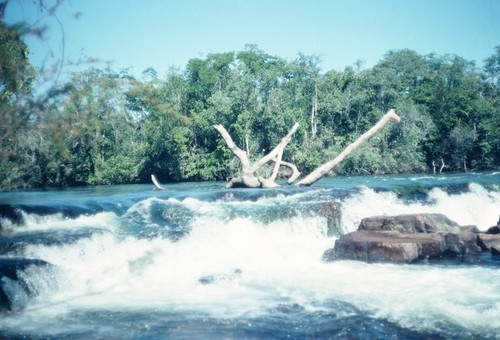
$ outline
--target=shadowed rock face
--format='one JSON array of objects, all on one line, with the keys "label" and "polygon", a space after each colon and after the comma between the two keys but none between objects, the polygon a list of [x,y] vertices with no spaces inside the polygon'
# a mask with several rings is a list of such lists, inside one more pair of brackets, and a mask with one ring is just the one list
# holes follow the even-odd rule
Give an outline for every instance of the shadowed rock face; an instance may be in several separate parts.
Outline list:
[{"label": "shadowed rock face", "polygon": [[424,260],[456,259],[469,260],[476,257],[483,251],[491,251],[494,256],[497,247],[500,243],[500,236],[480,234],[476,226],[460,226],[455,222],[440,214],[413,214],[409,215],[387,216],[376,216],[363,219],[357,231],[343,236],[336,240],[334,248],[326,251],[323,260],[330,261],[338,259],[357,260],[369,262],[412,263]]},{"label": "shadowed rock face", "polygon": [[490,251],[493,256],[500,256],[500,217],[496,226],[491,227],[483,234],[478,234],[478,245],[485,251]]},{"label": "shadowed rock face", "polygon": [[478,243],[481,248],[485,251],[490,251],[492,255],[496,256],[500,256],[500,234],[482,234],[478,235]]},{"label": "shadowed rock face", "polygon": [[46,268],[52,265],[42,260],[33,259],[13,258],[2,258],[0,261],[0,311],[6,309],[12,311],[20,310],[26,306],[30,298],[36,295],[36,292],[31,289],[29,284],[20,276],[20,272],[24,271],[31,267],[39,267]]},{"label": "shadowed rock face", "polygon": [[391,231],[383,232],[363,230],[348,234],[336,241],[334,251],[333,257],[337,259],[344,259],[359,260],[369,262],[384,262],[405,263],[412,262],[419,258],[423,252],[437,256],[441,253],[442,243],[442,239],[437,235],[429,235],[403,234],[399,232]]}]

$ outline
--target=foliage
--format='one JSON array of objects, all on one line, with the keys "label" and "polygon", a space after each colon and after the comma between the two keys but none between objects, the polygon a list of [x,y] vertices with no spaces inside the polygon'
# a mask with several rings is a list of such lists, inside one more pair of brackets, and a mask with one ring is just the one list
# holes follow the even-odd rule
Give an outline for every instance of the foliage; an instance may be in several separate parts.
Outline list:
[{"label": "foliage", "polygon": [[500,117],[499,84],[500,46],[496,47],[494,55],[486,59],[483,71],[457,55],[420,55],[410,50],[389,51],[373,68],[347,67],[344,71],[330,70],[321,74],[318,57],[301,55],[290,61],[268,54],[252,44],[238,52],[216,53],[190,60],[184,70],[171,69],[163,79],[152,69],[145,70],[141,78],[135,78],[126,71],[92,68],[74,74],[68,83],[38,99],[32,95],[36,73],[27,60],[28,49],[21,39],[21,27],[9,27],[0,21],[0,61],[2,65],[0,88],[1,109],[0,132],[0,188],[89,185],[148,182],[152,173],[163,181],[184,181],[225,180],[237,174],[238,162],[212,125],[221,123],[228,129],[236,143],[254,160],[271,150],[297,121],[301,126],[285,150],[284,159],[295,163],[304,174],[334,157],[376,122],[390,108],[395,108],[402,119],[401,124],[393,124],[349,156],[335,171],[347,174],[399,173],[432,171],[432,162],[445,161],[448,171],[499,169],[500,161]]}]

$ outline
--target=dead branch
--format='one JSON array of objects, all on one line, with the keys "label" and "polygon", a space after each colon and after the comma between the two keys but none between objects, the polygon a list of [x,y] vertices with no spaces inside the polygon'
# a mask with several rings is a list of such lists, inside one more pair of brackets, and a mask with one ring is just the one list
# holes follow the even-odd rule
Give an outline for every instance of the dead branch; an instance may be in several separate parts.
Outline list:
[{"label": "dead branch", "polygon": [[151,179],[155,187],[155,189],[163,191],[164,190],[166,189],[160,184],[160,183],[155,176],[155,175],[152,174],[151,177]]},{"label": "dead branch", "polygon": [[250,163],[246,152],[242,150],[236,145],[227,131],[222,125],[218,124],[219,125],[214,125],[214,128],[218,130],[218,131],[225,141],[229,149],[239,158],[243,168],[248,167],[250,167]]},{"label": "dead branch", "polygon": [[443,170],[446,166],[443,158],[441,156],[441,166],[439,172],[441,175]]},{"label": "dead branch", "polygon": [[254,164],[252,167],[253,172],[257,171],[270,161],[277,156],[281,149],[282,152],[284,148],[288,143],[291,139],[292,135],[295,133],[299,126],[299,124],[295,123],[291,130],[289,132],[285,137],[283,137],[279,144],[270,152],[266,155],[256,162]]},{"label": "dead branch", "polygon": [[[285,137],[283,137],[279,144],[270,152],[259,160],[252,164],[251,164],[246,152],[242,150],[236,145],[227,131],[222,125],[214,125],[214,126],[222,136],[228,147],[239,159],[242,165],[242,169],[239,177],[234,178],[225,186],[228,187],[241,186],[253,188],[261,187],[266,188],[270,188],[279,186],[275,182],[281,161],[284,149],[291,139],[292,135],[295,133],[299,126],[297,122]],[[273,172],[269,178],[255,177],[255,172],[262,168],[267,162],[277,159]]]},{"label": "dead branch", "polygon": [[392,119],[398,122],[400,121],[400,117],[396,113],[394,109],[392,109],[387,113],[371,128],[361,136],[357,140],[346,147],[337,157],[330,161],[325,163],[303,179],[294,185],[303,186],[310,186],[325,175],[344,159],[346,156],[370,138],[380,130],[384,127],[387,122]]}]

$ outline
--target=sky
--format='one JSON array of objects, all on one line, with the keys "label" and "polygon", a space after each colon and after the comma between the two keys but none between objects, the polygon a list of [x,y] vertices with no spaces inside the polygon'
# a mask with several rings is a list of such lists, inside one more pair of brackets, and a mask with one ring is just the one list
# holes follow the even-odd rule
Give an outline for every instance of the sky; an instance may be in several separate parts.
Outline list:
[{"label": "sky", "polygon": [[[500,0],[114,0],[66,0],[57,10],[55,16],[49,16],[36,5],[39,1],[25,0],[9,0],[5,20],[8,24],[23,21],[32,24],[44,24],[48,27],[43,40],[32,37],[25,40],[31,50],[31,62],[37,66],[49,66],[62,59],[67,63],[92,58],[111,63],[113,70],[129,69],[132,74],[139,75],[148,67],[154,68],[160,76],[165,75],[173,66],[183,70],[191,58],[205,58],[209,54],[243,50],[247,44],[253,44],[266,53],[293,61],[299,54],[319,56],[323,72],[334,69],[340,71],[360,60],[364,62],[364,67],[373,67],[389,50],[411,49],[422,55],[433,53],[440,55],[455,54],[482,67],[484,59],[494,54],[494,47],[500,44]],[[64,70],[69,73],[71,66],[65,66]],[[44,0],[48,5],[55,0]]]}]

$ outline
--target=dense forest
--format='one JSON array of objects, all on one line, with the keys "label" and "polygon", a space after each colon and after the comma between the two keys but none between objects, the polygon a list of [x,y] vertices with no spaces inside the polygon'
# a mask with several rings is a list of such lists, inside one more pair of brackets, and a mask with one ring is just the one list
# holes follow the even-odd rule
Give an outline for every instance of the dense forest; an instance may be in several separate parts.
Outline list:
[{"label": "dense forest", "polygon": [[350,155],[335,171],[342,174],[380,174],[443,171],[476,171],[500,168],[500,45],[481,67],[456,55],[421,55],[409,49],[390,51],[373,67],[365,69],[360,61],[342,71],[322,71],[319,57],[300,54],[292,61],[268,54],[254,45],[246,45],[242,51],[217,53],[189,60],[184,69],[172,69],[165,75],[158,75],[154,69],[146,69],[140,77],[135,77],[126,70],[90,67],[74,74],[65,84],[52,86],[43,96],[36,89],[37,80],[44,75],[33,67],[28,60],[29,49],[23,41],[23,27],[0,24],[0,56],[1,68],[0,91],[0,191],[18,188],[135,183],[149,182],[152,173],[164,182],[225,180],[238,173],[238,161],[214,128],[214,124],[222,124],[231,134],[236,143],[255,160],[273,148],[297,121],[300,127],[285,150],[283,158],[296,164],[303,174],[335,156],[376,122],[389,108],[395,108],[403,120],[398,124],[392,124]]}]

